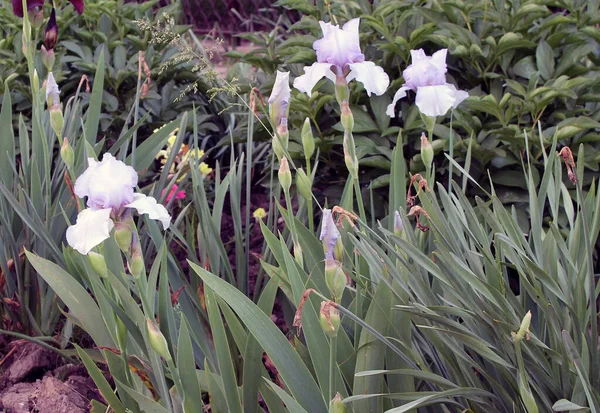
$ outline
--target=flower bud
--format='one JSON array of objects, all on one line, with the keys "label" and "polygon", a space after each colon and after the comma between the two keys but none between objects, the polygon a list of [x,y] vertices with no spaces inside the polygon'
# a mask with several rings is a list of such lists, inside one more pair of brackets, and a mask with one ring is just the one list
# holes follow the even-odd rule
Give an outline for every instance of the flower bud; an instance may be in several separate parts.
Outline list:
[{"label": "flower bud", "polygon": [[107,267],[106,262],[104,256],[93,251],[89,251],[88,255],[92,268],[100,278],[107,278]]},{"label": "flower bud", "polygon": [[40,51],[41,49],[41,58],[44,65],[49,72],[51,72],[53,68],[55,61],[55,55],[54,50],[50,49],[48,51],[44,45],[42,45]]},{"label": "flower bud", "polygon": [[321,305],[319,323],[324,332],[330,337],[333,338],[337,337],[337,336],[341,323],[339,312],[331,301],[323,301]]},{"label": "flower bud", "polygon": [[348,101],[349,97],[349,92],[348,83],[344,74],[336,74],[335,89],[335,94],[337,102],[342,106],[342,102]]},{"label": "flower bud", "polygon": [[171,360],[171,356],[168,347],[168,345],[165,338],[153,321],[147,318],[146,321],[146,332],[148,336],[148,339],[153,349],[161,356],[167,360]]},{"label": "flower bud", "polygon": [[315,142],[310,123],[310,119],[306,118],[302,128],[301,135],[304,152],[306,158],[311,158],[314,153],[315,149]]},{"label": "flower bud", "polygon": [[434,152],[431,144],[427,138],[426,134],[422,132],[421,141],[421,158],[427,170],[430,170],[433,162]]},{"label": "flower bud", "polygon": [[46,82],[46,97],[47,103],[49,108],[60,104],[60,91],[54,77],[52,72],[49,72]]},{"label": "flower bud", "polygon": [[64,124],[64,120],[62,110],[60,105],[56,104],[49,108],[50,114],[50,122],[53,129],[59,139],[62,135],[62,132]]},{"label": "flower bud", "polygon": [[[332,259],[337,256],[336,252],[338,241],[340,241],[341,246],[340,234],[335,223],[333,219],[332,212],[330,209],[323,209],[323,216],[321,226],[321,231],[319,239],[322,241],[324,250],[325,258],[328,259]],[[340,251],[340,261],[341,259],[341,249]]]},{"label": "flower bud", "polygon": [[37,30],[37,29],[41,28],[42,25],[44,21],[44,13],[43,8],[38,8],[40,9],[33,9],[29,11],[28,10],[28,15],[33,27]]},{"label": "flower bud", "polygon": [[325,276],[326,284],[335,302],[339,303],[342,297],[347,283],[347,279],[340,262],[334,259],[325,259]]},{"label": "flower bud", "polygon": [[47,50],[53,50],[57,42],[58,36],[58,26],[56,20],[56,13],[54,8],[52,8],[49,21],[44,34],[44,45]]},{"label": "flower bud", "polygon": [[532,315],[531,316],[531,311],[528,311],[526,315],[524,317],[521,323],[521,325],[517,333],[513,333],[513,340],[516,341],[520,341],[527,337],[528,340],[529,331]]},{"label": "flower bud", "polygon": [[267,215],[267,214],[264,208],[257,208],[253,213],[253,218],[257,221],[258,221],[266,217]]},{"label": "flower bud", "polygon": [[291,90],[289,86],[289,72],[283,72],[277,71],[276,78],[271,95],[268,100],[270,117],[273,124],[277,129],[285,118],[286,125],[289,112],[289,103],[291,95]]},{"label": "flower bud", "polygon": [[139,255],[134,255],[136,256],[132,257],[131,263],[129,267],[130,272],[135,278],[139,278],[145,271],[145,267],[143,257]]},{"label": "flower bud", "polygon": [[39,75],[36,68],[35,70],[34,68],[33,78],[33,82],[32,87],[35,95],[37,95],[39,92],[39,86],[40,84]]},{"label": "flower bud", "polygon": [[396,236],[400,236],[402,235],[404,231],[403,224],[402,220],[398,211],[394,211],[394,225],[393,229]]},{"label": "flower bud", "polygon": [[130,226],[128,222],[116,222],[115,225],[115,239],[120,249],[124,252],[128,252],[132,241],[132,231]]},{"label": "flower bud", "polygon": [[348,131],[352,131],[354,126],[354,120],[352,112],[347,101],[344,101],[341,105],[341,122],[344,129],[344,130]]},{"label": "flower bud", "polygon": [[296,186],[301,196],[308,202],[312,202],[312,185],[310,179],[303,170],[302,168],[298,168],[296,172]]},{"label": "flower bud", "polygon": [[292,181],[291,170],[290,172],[289,164],[287,158],[283,155],[280,162],[280,167],[278,173],[278,177],[281,185],[285,193],[289,191]]},{"label": "flower bud", "polygon": [[343,403],[341,395],[338,392],[335,397],[331,401],[329,407],[329,413],[345,413],[348,411],[347,410],[344,403]]}]

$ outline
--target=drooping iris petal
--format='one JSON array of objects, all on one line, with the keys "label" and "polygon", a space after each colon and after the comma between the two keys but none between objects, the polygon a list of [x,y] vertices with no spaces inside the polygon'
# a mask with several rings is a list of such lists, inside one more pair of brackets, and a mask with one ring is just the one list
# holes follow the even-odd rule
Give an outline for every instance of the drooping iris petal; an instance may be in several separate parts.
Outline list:
[{"label": "drooping iris petal", "polygon": [[466,99],[469,97],[468,92],[460,90],[457,90],[455,86],[451,84],[447,84],[454,89],[455,93],[455,97],[456,99],[453,105],[453,109],[456,109],[460,103],[461,103]]},{"label": "drooping iris petal", "polygon": [[321,227],[320,239],[323,243],[325,254],[325,259],[332,259],[336,243],[340,235],[336,225],[333,219],[332,212],[330,209],[324,209],[323,212],[322,229]]},{"label": "drooping iris petal", "polygon": [[280,125],[282,118],[287,118],[289,110],[289,103],[291,95],[291,90],[289,86],[289,72],[283,72],[277,71],[276,79],[274,84],[273,89],[268,101],[269,105],[269,112],[273,123],[276,127]]},{"label": "drooping iris petal", "polygon": [[369,61],[365,62],[348,64],[351,70],[346,79],[348,82],[355,79],[363,84],[369,97],[373,92],[377,95],[382,95],[387,89],[389,85],[389,77],[382,68]]},{"label": "drooping iris petal", "polygon": [[66,238],[69,245],[79,252],[84,255],[88,254],[93,248],[101,243],[108,238],[110,232],[114,226],[113,222],[110,217],[112,208],[100,209],[95,209],[87,208],[80,212],[77,217],[76,224],[69,227],[66,232]]},{"label": "drooping iris petal", "polygon": [[[17,16],[19,17],[23,17],[24,13],[22,1],[20,0],[12,0],[13,13]],[[44,3],[44,0],[27,0],[27,11],[31,10],[37,7],[42,7]]]},{"label": "drooping iris petal", "polygon": [[353,63],[362,62],[365,58],[360,49],[359,34],[359,29],[360,19],[356,18],[347,22],[341,29],[336,25],[329,23],[319,22],[323,33],[323,38],[317,40],[313,43],[313,47],[317,55],[317,61],[320,63],[328,63],[342,68],[346,65]]},{"label": "drooping iris petal", "polygon": [[401,87],[394,95],[392,103],[387,107],[386,114],[392,118],[395,117],[395,106],[398,100],[407,96],[406,91],[410,90],[410,88],[405,87]]},{"label": "drooping iris petal", "polygon": [[310,95],[314,87],[323,77],[327,76],[327,78],[335,82],[335,76],[331,69],[331,64],[327,63],[319,63],[317,62],[310,66],[304,67],[305,74],[294,79],[293,86],[300,91]]},{"label": "drooping iris petal", "polygon": [[80,14],[82,14],[84,10],[84,0],[69,0],[69,1],[74,7],[76,11]]},{"label": "drooping iris petal", "polygon": [[449,109],[453,107],[456,101],[456,89],[451,85],[438,85],[436,86],[427,86],[418,88],[415,102],[422,114],[429,116],[434,116],[445,115]]},{"label": "drooping iris petal", "polygon": [[82,198],[88,196],[87,203],[88,207],[99,209],[104,208],[112,208],[116,210],[133,201],[134,197],[133,189],[137,184],[138,177],[135,170],[121,161],[116,160],[110,153],[105,153],[101,162],[97,162],[90,158],[88,167],[84,173],[77,179],[74,189],[76,195]]},{"label": "drooping iris petal", "polygon": [[166,229],[170,226],[171,216],[162,204],[158,204],[155,198],[139,193],[135,193],[133,196],[133,201],[124,207],[136,209],[139,214],[148,214],[149,218],[161,221],[164,229]]}]

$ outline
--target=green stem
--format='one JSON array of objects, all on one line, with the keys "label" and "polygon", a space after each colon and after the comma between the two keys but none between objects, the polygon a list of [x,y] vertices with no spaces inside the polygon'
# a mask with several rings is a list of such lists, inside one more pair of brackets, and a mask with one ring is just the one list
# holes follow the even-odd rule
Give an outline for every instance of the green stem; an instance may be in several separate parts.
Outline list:
[{"label": "green stem", "polygon": [[334,398],[336,393],[335,388],[335,379],[337,372],[337,337],[331,337],[330,342],[330,347],[329,370],[329,383],[328,392],[329,390],[328,400],[330,401]]},{"label": "green stem", "polygon": [[[307,200],[308,214],[309,232],[314,233],[314,223],[313,208],[313,204],[312,199],[308,199],[310,200]],[[307,176],[308,176],[312,184],[312,173],[311,169],[310,158],[306,157]]]}]

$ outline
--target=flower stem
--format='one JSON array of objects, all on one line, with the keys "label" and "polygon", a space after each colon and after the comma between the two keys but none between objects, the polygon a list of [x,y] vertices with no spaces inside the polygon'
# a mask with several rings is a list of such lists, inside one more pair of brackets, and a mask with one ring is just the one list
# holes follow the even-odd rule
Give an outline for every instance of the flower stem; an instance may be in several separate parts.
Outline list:
[{"label": "flower stem", "polygon": [[[307,202],[308,213],[308,217],[309,231],[314,234],[314,225],[313,208],[313,204],[312,199],[308,199]],[[311,183],[313,182],[312,175],[311,166],[309,157],[306,157],[307,176],[309,177]]]},{"label": "flower stem", "polygon": [[330,348],[329,371],[329,375],[328,400],[331,401],[334,397],[336,393],[335,388],[335,378],[337,371],[336,372],[337,366],[337,337],[331,337],[330,342]]}]

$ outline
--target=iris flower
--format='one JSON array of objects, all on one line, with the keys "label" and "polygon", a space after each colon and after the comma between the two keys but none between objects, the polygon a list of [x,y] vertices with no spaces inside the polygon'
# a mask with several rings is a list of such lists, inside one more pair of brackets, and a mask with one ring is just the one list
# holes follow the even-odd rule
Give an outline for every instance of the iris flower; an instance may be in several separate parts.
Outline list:
[{"label": "iris flower", "polygon": [[[12,0],[12,5],[14,14],[19,17],[23,17],[24,13],[22,0]],[[27,8],[27,12],[38,7],[42,8],[44,4],[44,0],[26,0]],[[76,11],[80,14],[82,14],[84,10],[84,0],[68,0],[74,7]]]},{"label": "iris flower", "polygon": [[319,22],[324,36],[312,44],[317,56],[317,62],[304,69],[305,74],[296,78],[293,84],[295,88],[310,95],[317,82],[324,77],[336,82],[336,77],[345,78],[346,82],[356,79],[363,84],[369,96],[373,93],[380,96],[385,92],[389,84],[389,78],[382,68],[366,60],[360,49],[359,34],[359,27],[360,19],[356,18],[348,22],[340,29],[338,25],[333,25],[329,23]]},{"label": "iris flower", "polygon": [[468,97],[468,92],[457,90],[455,86],[446,82],[446,77],[447,67],[446,63],[447,49],[443,49],[436,52],[431,56],[427,56],[423,50],[418,50],[411,50],[411,55],[412,63],[403,71],[403,75],[405,82],[399,90],[395,94],[392,102],[387,108],[386,114],[391,117],[395,116],[395,106],[398,100],[406,96],[407,90],[412,90],[416,92],[416,103],[421,113],[427,116],[432,116],[445,115],[450,108],[456,108],[462,101]]},{"label": "iris flower", "polygon": [[87,208],[78,214],[76,224],[69,227],[66,233],[67,242],[76,250],[85,255],[93,248],[107,239],[115,223],[127,218],[127,210],[131,208],[135,209],[141,214],[148,214],[150,218],[161,221],[164,229],[169,228],[171,217],[164,206],[157,203],[156,199],[140,193],[133,193],[138,181],[138,175],[134,169],[122,162],[117,160],[109,153],[105,153],[101,162],[97,162],[92,158],[88,158],[89,166],[75,182],[74,193],[81,198],[87,197]]}]

